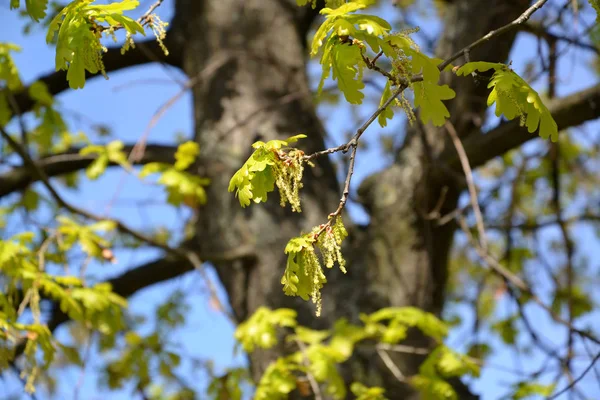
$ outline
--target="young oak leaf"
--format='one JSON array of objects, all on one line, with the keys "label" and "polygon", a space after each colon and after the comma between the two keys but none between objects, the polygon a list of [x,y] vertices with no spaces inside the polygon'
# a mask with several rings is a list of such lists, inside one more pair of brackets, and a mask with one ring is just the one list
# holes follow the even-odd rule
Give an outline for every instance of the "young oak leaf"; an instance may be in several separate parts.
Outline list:
[{"label": "young oak leaf", "polygon": [[431,82],[437,84],[440,76],[440,72],[438,68],[439,63],[443,60],[431,58],[420,52],[409,47],[404,49],[404,51],[407,55],[412,57],[412,65],[414,73],[422,73],[423,77],[423,81]]},{"label": "young oak leaf", "polygon": [[535,90],[517,74],[504,64],[480,62],[472,62],[464,65],[455,72],[458,76],[470,74],[476,71],[484,72],[491,69],[495,71],[487,87],[492,89],[487,101],[488,106],[496,104],[495,116],[504,115],[509,121],[519,116],[521,126],[525,126],[531,134],[539,128],[539,135],[545,139],[549,138],[554,142],[558,140],[558,127],[551,114]]},{"label": "young oak leaf", "polygon": [[258,141],[252,144],[252,148],[259,149],[263,148],[269,150],[280,149],[298,141],[298,140],[308,137],[303,134],[299,134],[288,138],[288,139],[284,140],[279,140],[277,139],[266,142]]},{"label": "young oak leaf", "polygon": [[[364,97],[361,91],[364,87],[362,80],[362,75],[365,65],[362,53],[364,47],[360,41],[366,42],[375,52],[379,52],[380,48],[384,48],[391,52],[391,47],[382,39],[391,30],[391,26],[384,19],[370,15],[353,15],[349,13],[365,8],[371,1],[353,1],[341,5],[337,8],[325,8],[320,12],[327,17],[315,34],[312,44],[311,54],[316,55],[325,42],[320,62],[323,70],[318,92],[320,94],[324,83],[331,73],[333,78],[349,103],[354,104],[361,104]],[[348,37],[353,37],[359,43],[347,41]]]},{"label": "young oak leaf", "polygon": [[128,170],[131,168],[126,155],[123,149],[124,145],[122,141],[112,141],[105,146],[99,145],[90,145],[81,149],[79,153],[82,155],[89,155],[93,154],[97,155],[95,160],[86,168],[86,174],[90,180],[97,180],[105,171],[110,162],[117,164]]},{"label": "young oak leaf", "polygon": [[416,108],[420,108],[420,118],[425,125],[430,121],[436,126],[440,126],[444,125],[445,120],[451,115],[442,100],[448,100],[454,98],[456,94],[448,85],[441,86],[429,81],[425,81],[421,82],[416,82],[412,87],[415,94],[414,103]]},{"label": "young oak leaf", "polygon": [[[27,14],[35,21],[37,22],[46,16],[46,11],[48,0],[25,0],[26,10]],[[20,0],[11,0],[10,7],[12,9],[16,9],[20,7]]]},{"label": "young oak leaf", "polygon": [[456,76],[464,76],[469,75],[476,71],[485,72],[491,69],[497,70],[502,69],[506,67],[506,65],[501,63],[483,62],[470,62],[461,66],[456,72]]},{"label": "young oak leaf", "polygon": [[349,35],[353,33],[354,29],[353,24],[344,19],[349,16],[347,14],[364,8],[367,6],[366,2],[349,2],[351,3],[346,3],[335,9],[327,7],[321,10],[320,14],[325,15],[325,20],[319,27],[314,35],[311,47],[311,55],[316,55],[319,49],[323,44],[325,39],[329,33],[335,29],[338,35]]},{"label": "young oak leaf", "polygon": [[378,387],[368,387],[358,382],[353,382],[350,387],[351,392],[356,396],[356,400],[388,400],[385,396],[385,389]]},{"label": "young oak leaf", "polygon": [[330,38],[323,53],[321,60],[323,71],[318,90],[319,94],[323,87],[325,81],[328,77],[331,70],[332,72],[332,78],[337,81],[338,87],[348,102],[352,104],[361,104],[364,97],[364,95],[361,91],[365,86],[362,80],[363,70],[365,66],[359,46],[338,43],[337,38]]},{"label": "young oak leaf", "polygon": [[[136,21],[123,15],[124,11],[133,9],[139,5],[138,0],[126,0],[104,5],[93,5],[93,0],[79,0],[72,2],[56,15],[50,23],[46,39],[49,44],[57,33],[55,65],[57,70],[67,70],[67,79],[71,88],[75,89],[84,87],[85,81],[85,72],[87,71],[93,74],[100,72],[106,77],[102,60],[102,53],[107,49],[100,43],[101,33],[111,34],[114,27],[123,27],[129,35],[137,33],[145,34],[142,26]],[[108,23],[108,29],[99,29],[97,23]]]},{"label": "young oak leaf", "polygon": [[197,176],[185,171],[181,171],[169,164],[153,162],[144,166],[140,172],[139,177],[144,178],[147,176],[158,173],[160,176],[156,183],[163,185],[168,196],[167,199],[168,203],[178,206],[184,204],[193,208],[206,203],[207,199],[206,191],[204,187],[210,184],[210,179]]},{"label": "young oak leaf", "polygon": [[[422,82],[416,82],[411,86],[415,94],[414,101],[415,108],[420,108],[420,118],[425,125],[430,121],[436,126],[441,126],[450,115],[448,110],[442,100],[448,100],[455,97],[455,92],[447,85],[438,85],[438,81],[440,76],[438,65],[441,60],[435,58],[431,58],[424,54],[410,47],[403,47],[402,50],[406,55],[412,57],[411,67],[413,73],[421,73],[423,77]],[[399,42],[399,44],[408,46],[410,43]]]},{"label": "young oak leaf", "polygon": [[284,400],[289,398],[288,394],[297,388],[297,377],[293,374],[294,370],[300,369],[297,363],[292,363],[283,358],[279,358],[268,366],[257,385],[254,397],[255,400]]},{"label": "young oak leaf", "polygon": [[[378,117],[378,121],[381,127],[387,126],[387,119],[391,120],[393,118],[394,114],[391,104],[381,112]],[[379,107],[383,106],[384,103],[389,99],[392,94],[390,81],[388,80],[385,87],[381,97]]]},{"label": "young oak leaf", "polygon": [[348,30],[347,34],[359,40],[366,42],[371,48],[373,52],[378,53],[382,48],[387,55],[391,49],[385,40],[385,38],[391,29],[390,23],[377,16],[360,14],[361,15],[349,15],[341,19],[337,23],[338,27],[338,35],[346,34],[341,30],[344,29]]}]

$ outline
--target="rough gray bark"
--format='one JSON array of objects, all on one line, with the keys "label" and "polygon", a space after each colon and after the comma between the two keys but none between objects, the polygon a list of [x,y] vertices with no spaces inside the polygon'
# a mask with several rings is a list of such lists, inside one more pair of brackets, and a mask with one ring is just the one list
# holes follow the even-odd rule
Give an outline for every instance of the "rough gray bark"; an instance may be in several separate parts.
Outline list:
[{"label": "rough gray bark", "polygon": [[[279,207],[277,198],[271,198],[267,204],[243,209],[227,189],[229,179],[248,157],[253,141],[287,137],[303,132],[310,137],[301,143],[307,152],[323,149],[323,129],[315,114],[306,76],[305,17],[285,0],[222,0],[188,1],[180,0],[177,6],[181,31],[183,69],[191,78],[200,75],[216,59],[224,57],[228,59],[210,78],[193,87],[196,140],[200,142],[204,168],[198,173],[211,178],[208,206],[200,211],[198,226],[200,252],[222,252],[241,246],[255,246],[255,257],[215,265],[228,293],[236,318],[244,320],[259,306],[282,307],[289,306],[298,310],[300,323],[319,328],[330,327],[333,321],[343,316],[356,321],[359,312],[370,312],[382,307],[413,305],[440,315],[443,307],[448,256],[455,227],[450,224],[440,227],[423,217],[437,202],[443,186],[452,182],[433,161],[447,146],[444,131],[427,127],[410,130],[396,163],[363,183],[359,194],[371,217],[371,222],[364,232],[352,226],[347,255],[349,273],[344,276],[336,271],[327,271],[329,281],[323,294],[323,317],[315,319],[312,305],[283,295],[280,280],[285,264],[283,250],[288,239],[327,220],[327,214],[335,210],[340,194],[332,166],[326,159],[319,159],[317,167],[307,171],[303,193],[303,214],[294,215]],[[444,18],[447,29],[439,42],[438,57],[448,56],[491,30],[517,17],[527,5],[527,1],[481,1],[461,0],[449,5]],[[470,79],[448,79],[458,94],[450,107],[454,124],[460,133],[472,132],[478,118],[483,118],[485,85],[476,86]],[[396,380],[374,354],[362,353],[348,364],[347,378],[385,386],[391,398],[417,398],[406,387]],[[505,61],[514,38],[510,34],[472,53],[473,60]],[[254,377],[258,378],[270,362],[285,348],[255,353],[251,356]],[[394,359],[405,375],[415,374],[421,359],[412,355]],[[460,192],[458,184],[450,184],[441,212],[453,210]],[[414,341],[423,344],[425,339],[415,336]]]}]

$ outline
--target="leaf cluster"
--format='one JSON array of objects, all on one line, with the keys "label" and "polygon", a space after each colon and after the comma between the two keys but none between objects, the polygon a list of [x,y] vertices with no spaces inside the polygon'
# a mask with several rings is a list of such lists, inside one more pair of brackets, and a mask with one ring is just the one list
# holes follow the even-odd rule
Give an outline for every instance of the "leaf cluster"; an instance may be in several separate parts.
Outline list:
[{"label": "leaf cluster", "polygon": [[[87,288],[78,277],[55,275],[45,272],[44,258],[32,250],[34,233],[26,232],[5,241],[0,241],[0,272],[3,277],[3,288],[0,294],[0,353],[6,356],[3,361],[11,361],[14,357],[15,345],[27,339],[24,354],[25,359],[23,373],[26,378],[26,390],[32,393],[35,389],[33,383],[41,371],[47,369],[58,350],[66,351],[64,347],[54,339],[47,325],[41,321],[40,305],[43,297],[54,300],[71,319],[84,323],[106,335],[112,335],[122,327],[122,309],[127,306],[126,300],[112,292],[109,284],[99,284]],[[81,227],[77,233],[73,231],[75,224],[69,224],[71,231],[65,233],[65,242],[61,245],[66,248],[72,246],[69,235],[84,235]],[[25,323],[21,322],[28,315],[33,319],[33,323]],[[0,365],[0,370],[8,367],[7,363]],[[92,242],[91,233],[85,241]],[[44,357],[39,357],[40,351]]]},{"label": "leaf cluster", "polygon": [[[22,84],[19,73],[11,53],[21,51],[20,47],[11,43],[0,43],[0,89],[5,88],[12,91],[19,90],[22,86]],[[8,101],[7,94],[0,90],[0,125],[5,125],[9,122],[12,115],[12,110]]]},{"label": "leaf cluster", "polygon": [[[106,76],[101,54],[107,50],[100,42],[102,35],[111,35],[115,28],[122,27],[130,34],[140,33],[145,34],[143,27],[136,21],[124,15],[123,12],[136,8],[140,3],[136,0],[126,0],[104,5],[93,4],[93,0],[78,0],[70,3],[51,21],[46,38],[47,42],[52,42],[57,34],[56,49],[56,58],[55,62],[57,70],[67,70],[67,79],[72,89],[83,88],[85,81],[86,70],[93,74],[100,72]],[[107,26],[98,24],[106,22]]]},{"label": "leaf cluster", "polygon": [[[453,377],[479,374],[479,369],[470,358],[452,351],[441,343],[447,336],[448,326],[433,315],[412,307],[400,308],[386,308],[369,315],[361,315],[362,325],[354,325],[343,319],[338,320],[332,330],[319,331],[310,329],[297,324],[295,320],[296,312],[289,309],[272,310],[262,307],[236,330],[236,338],[247,351],[253,352],[259,347],[265,349],[271,348],[277,344],[277,327],[286,327],[294,332],[286,334],[286,342],[298,344],[298,351],[287,356],[279,358],[270,365],[258,384],[255,399],[287,398],[287,394],[299,387],[302,374],[310,374],[318,383],[323,384],[326,394],[334,399],[342,399],[346,397],[347,389],[343,379],[339,373],[338,366],[348,360],[352,355],[357,345],[373,345],[373,343],[399,343],[405,338],[407,329],[415,327],[439,344],[422,364],[419,374],[410,378],[409,382],[430,399],[457,399],[456,394],[446,379]],[[369,388],[356,381],[349,387],[358,400],[385,400],[385,390],[378,387]]]},{"label": "leaf cluster", "polygon": [[291,239],[286,246],[285,251],[288,256],[285,270],[281,281],[284,293],[290,296],[298,296],[307,301],[310,297],[317,307],[316,313],[318,317],[321,312],[321,295],[320,290],[327,281],[322,265],[331,270],[336,262],[345,274],[345,261],[341,252],[341,244],[348,234],[343,224],[341,217],[337,216],[327,224],[315,227],[310,233]]},{"label": "leaf cluster", "polygon": [[[417,45],[409,36],[412,31],[392,33],[390,24],[377,16],[353,13],[366,7],[371,2],[354,1],[343,4],[336,8],[324,8],[321,12],[326,18],[315,34],[311,48],[311,54],[315,55],[322,46],[321,64],[323,71],[319,88],[319,93],[330,73],[348,102],[352,104],[361,104],[364,97],[362,90],[364,88],[363,73],[365,67],[373,68],[365,54],[367,47],[375,54],[384,55],[391,60],[393,67],[392,71],[386,75],[388,79],[380,101],[381,106],[392,96],[391,87],[402,84],[410,87],[414,92],[414,107],[421,109],[420,117],[424,124],[430,122],[440,127],[450,115],[443,101],[454,98],[455,92],[446,85],[438,85],[440,74],[438,66],[442,60],[431,58],[420,52]],[[393,110],[389,106],[377,119],[383,128],[393,116]],[[398,103],[407,113],[411,122],[413,118],[412,107],[403,95]],[[421,80],[412,83],[412,77],[417,74],[423,75]]]},{"label": "leaf cluster", "polygon": [[104,252],[111,247],[111,242],[100,236],[97,232],[104,232],[113,231],[116,227],[116,222],[108,220],[101,221],[85,226],[66,216],[58,216],[56,219],[58,223],[57,232],[61,237],[58,246],[61,251],[65,251],[71,249],[75,244],[79,244],[84,253],[91,257],[101,260],[105,259]]},{"label": "leaf cluster", "polygon": [[549,111],[542,101],[538,93],[534,90],[518,75],[505,64],[485,62],[470,62],[459,68],[456,72],[458,76],[471,74],[475,71],[484,72],[491,69],[495,71],[488,85],[492,90],[487,100],[487,105],[490,106],[495,103],[496,107],[495,113],[498,117],[502,115],[509,120],[519,117],[521,126],[526,126],[529,132],[532,133],[539,129],[539,135],[545,139],[549,138],[555,143],[558,139],[558,130],[557,125]]},{"label": "leaf cluster", "polygon": [[301,181],[304,167],[303,152],[296,149],[288,149],[289,145],[307,136],[300,134],[284,140],[272,140],[267,142],[257,141],[252,146],[255,150],[245,163],[233,176],[230,181],[228,191],[236,194],[242,207],[250,205],[251,201],[258,203],[267,201],[267,195],[277,186],[279,190],[282,207],[289,202],[293,211],[300,212],[301,210],[299,191],[302,186]]},{"label": "leaf cluster", "polygon": [[124,146],[123,142],[119,140],[115,140],[105,145],[89,145],[83,148],[78,152],[82,155],[88,155],[92,154],[97,156],[94,160],[86,169],[86,176],[91,180],[96,180],[102,175],[103,175],[110,162],[120,165],[126,170],[130,170],[131,166],[124,151],[123,150]]},{"label": "leaf cluster", "polygon": [[43,155],[62,152],[77,144],[89,142],[87,137],[82,131],[75,134],[70,132],[66,124],[54,98],[50,93],[45,83],[38,81],[29,86],[28,91],[31,98],[35,101],[33,109],[35,115],[40,122],[28,135],[32,147],[36,149],[38,154]]},{"label": "leaf cluster", "polygon": [[[34,21],[38,22],[46,16],[46,11],[48,4],[48,0],[25,0],[26,12]],[[20,6],[20,0],[11,0],[10,5],[10,9],[18,9]]]},{"label": "leaf cluster", "polygon": [[145,165],[140,172],[140,178],[144,178],[152,174],[160,174],[157,183],[164,186],[167,196],[167,201],[171,204],[177,206],[184,204],[190,207],[196,207],[206,203],[207,197],[205,188],[211,181],[207,178],[202,178],[186,171],[195,161],[199,151],[199,147],[197,143],[189,141],[179,145],[175,155],[176,163],[173,165],[155,162]]},{"label": "leaf cluster", "polygon": [[246,368],[235,368],[228,370],[225,374],[214,377],[208,387],[207,392],[211,399],[218,400],[222,399],[235,400],[241,400],[243,395],[242,390],[242,385],[250,382],[250,377]]}]

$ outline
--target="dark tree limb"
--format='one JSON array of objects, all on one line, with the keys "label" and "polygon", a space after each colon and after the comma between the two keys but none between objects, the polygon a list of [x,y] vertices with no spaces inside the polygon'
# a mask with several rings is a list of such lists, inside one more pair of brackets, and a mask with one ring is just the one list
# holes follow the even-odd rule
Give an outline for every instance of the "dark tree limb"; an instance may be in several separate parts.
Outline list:
[{"label": "dark tree limb", "polygon": [[[509,122],[503,123],[485,134],[471,135],[462,142],[473,168],[483,165],[488,161],[537,137],[538,132],[529,133],[526,128],[520,127],[518,119]],[[548,107],[556,122],[559,130],[577,126],[600,117],[600,83],[587,89],[565,97],[550,102]],[[459,158],[454,149],[447,149],[441,156],[442,161],[453,168],[460,168]]]},{"label": "dark tree limb", "polygon": [[[97,157],[93,154],[87,155],[79,155],[79,149],[75,148],[63,153],[46,157],[36,162],[37,166],[42,169],[49,178],[58,176],[78,171],[84,169]],[[39,180],[39,177],[33,174],[31,168],[24,166],[18,166],[0,175],[0,198],[20,190],[24,189],[29,185]],[[138,164],[145,164],[151,162],[174,163],[174,155],[177,149],[175,146],[151,144],[146,146],[146,150],[143,157]],[[128,153],[133,149],[134,145],[126,145],[122,151]]]},{"label": "dark tree limb", "polygon": [[[103,62],[107,73],[112,72],[134,66],[155,62],[166,63],[170,65],[179,67],[181,64],[181,59],[180,50],[174,41],[169,39],[169,33],[167,33],[165,44],[169,50],[169,55],[165,56],[155,39],[150,39],[136,43],[136,47],[131,49],[124,54],[121,54],[121,47],[110,47],[107,52],[103,54]],[[67,71],[60,70],[43,76],[36,80],[46,84],[50,93],[56,95],[70,88],[66,77]],[[24,113],[31,110],[34,104],[34,100],[29,95],[26,87],[21,91],[14,94],[16,107],[19,112]],[[86,71],[86,80],[103,76],[100,74],[91,74]]]}]

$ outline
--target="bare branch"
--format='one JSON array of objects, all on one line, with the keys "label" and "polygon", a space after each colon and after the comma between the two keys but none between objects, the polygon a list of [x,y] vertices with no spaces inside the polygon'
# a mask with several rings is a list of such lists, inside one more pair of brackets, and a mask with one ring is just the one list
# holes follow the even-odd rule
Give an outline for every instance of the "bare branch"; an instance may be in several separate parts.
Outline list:
[{"label": "bare branch", "polygon": [[386,366],[398,381],[405,383],[407,384],[408,380],[393,361],[387,352],[381,347],[377,346],[376,349],[377,353]]},{"label": "bare branch", "polygon": [[[93,154],[87,155],[80,155],[77,147],[64,153],[52,155],[41,159],[35,162],[36,167],[42,170],[47,177],[50,178],[78,171],[84,169],[97,157]],[[39,180],[39,177],[33,174],[31,169],[27,166],[18,166],[0,175],[0,198],[17,191],[25,189],[29,185]],[[152,162],[174,163],[175,146],[152,144],[147,146],[144,156],[136,163],[141,164]],[[126,145],[123,150],[128,153],[132,151],[134,145]]]},{"label": "bare branch", "polygon": [[595,53],[600,55],[600,49],[592,44],[584,42],[576,38],[558,35],[552,33],[547,30],[542,24],[535,22],[530,21],[526,24],[521,25],[520,29],[525,32],[527,32],[536,36],[550,42],[555,41],[559,41],[564,42],[569,44]]},{"label": "bare branch", "polygon": [[596,354],[596,355],[585,370],[582,372],[580,376],[576,378],[566,386],[566,387],[549,397],[548,400],[552,400],[557,398],[571,389],[580,381],[584,378],[587,373],[592,369],[597,361],[600,360],[600,352]]},{"label": "bare branch", "polygon": [[581,337],[586,338],[597,344],[600,344],[600,339],[588,332],[577,328],[557,314],[537,296],[526,282],[518,276],[514,274],[502,265],[493,257],[487,252],[483,250],[479,244],[472,236],[469,230],[466,222],[464,218],[459,216],[457,219],[462,230],[473,247],[479,256],[492,271],[497,274],[522,292],[530,297],[534,302],[547,311],[554,321],[568,328]]},{"label": "bare branch", "polygon": [[[538,222],[526,222],[512,225],[508,224],[488,224],[487,227],[496,230],[504,230],[513,229],[525,231],[533,231],[561,223],[558,219],[551,219]],[[586,214],[579,215],[563,219],[563,222],[567,225],[579,222],[591,222],[596,223],[600,222],[600,215],[586,213]]]},{"label": "bare branch", "polygon": [[446,121],[446,129],[455,147],[461,163],[466,179],[472,207],[475,215],[476,223],[479,235],[479,242],[483,250],[487,252],[487,242],[483,217],[478,201],[475,185],[472,172],[469,161],[461,141],[453,125],[450,121]]},{"label": "bare branch", "polygon": [[543,7],[547,0],[538,0],[522,14],[520,16],[510,23],[490,32],[481,38],[462,49],[440,64],[439,69],[442,70],[455,60],[461,56],[470,53],[475,48],[495,37],[499,36],[527,22],[532,15],[538,10]]}]

